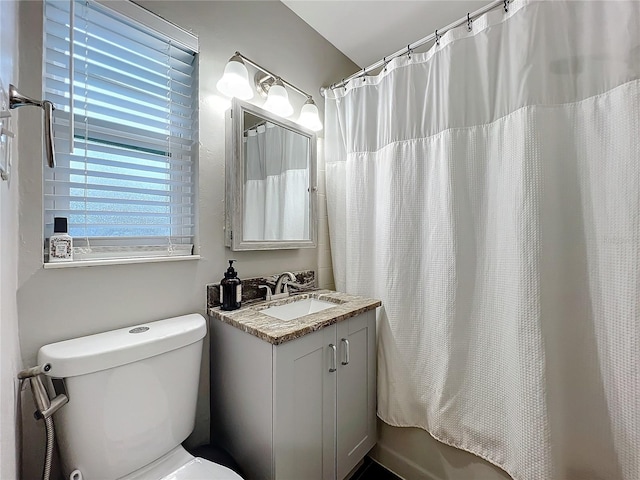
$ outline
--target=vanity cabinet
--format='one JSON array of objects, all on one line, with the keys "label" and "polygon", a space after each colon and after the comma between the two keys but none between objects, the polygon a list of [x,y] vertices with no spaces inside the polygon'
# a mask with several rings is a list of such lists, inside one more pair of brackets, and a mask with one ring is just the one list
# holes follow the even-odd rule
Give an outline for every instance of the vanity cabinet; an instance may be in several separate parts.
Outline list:
[{"label": "vanity cabinet", "polygon": [[212,443],[218,443],[229,451],[239,463],[247,479],[307,480],[319,479],[343,479],[376,443],[376,355],[375,310],[370,310],[285,343],[273,345],[226,323],[211,319],[211,359]]}]

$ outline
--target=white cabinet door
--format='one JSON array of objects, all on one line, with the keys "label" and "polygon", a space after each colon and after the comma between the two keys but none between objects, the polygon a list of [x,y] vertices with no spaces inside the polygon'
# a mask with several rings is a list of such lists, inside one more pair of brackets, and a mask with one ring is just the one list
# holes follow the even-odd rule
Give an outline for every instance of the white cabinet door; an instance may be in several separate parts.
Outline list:
[{"label": "white cabinet door", "polygon": [[334,364],[334,351],[330,345],[336,345],[335,325],[278,346],[274,348],[275,361],[274,366],[274,461],[275,471],[273,477],[279,480],[314,480],[335,479],[335,456],[336,380],[337,371],[332,371]]},{"label": "white cabinet door", "polygon": [[337,324],[338,363],[337,408],[337,478],[342,479],[347,475],[376,443],[376,354],[375,311],[370,311]]}]

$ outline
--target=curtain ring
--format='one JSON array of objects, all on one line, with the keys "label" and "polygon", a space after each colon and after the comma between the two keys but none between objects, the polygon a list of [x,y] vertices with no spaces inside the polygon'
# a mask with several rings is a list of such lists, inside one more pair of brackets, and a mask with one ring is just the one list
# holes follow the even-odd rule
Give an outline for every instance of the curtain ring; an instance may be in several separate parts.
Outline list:
[{"label": "curtain ring", "polygon": [[407,47],[407,54],[409,61],[411,58],[412,50],[410,48],[410,44],[408,44]]},{"label": "curtain ring", "polygon": [[509,0],[504,0],[504,9],[505,13],[508,13],[509,9],[509,2],[510,4]]},{"label": "curtain ring", "polygon": [[470,13],[468,13],[467,16],[467,27],[468,31],[472,31],[472,21],[473,21],[470,17]]},{"label": "curtain ring", "polygon": [[387,70],[387,64],[386,57],[383,57],[384,67],[383,71],[386,72]]},{"label": "curtain ring", "polygon": [[367,82],[366,81],[366,68],[363,68],[362,75],[363,83]]},{"label": "curtain ring", "polygon": [[436,28],[435,33],[435,37],[436,45],[440,46],[440,40],[441,36],[438,34],[438,30]]}]

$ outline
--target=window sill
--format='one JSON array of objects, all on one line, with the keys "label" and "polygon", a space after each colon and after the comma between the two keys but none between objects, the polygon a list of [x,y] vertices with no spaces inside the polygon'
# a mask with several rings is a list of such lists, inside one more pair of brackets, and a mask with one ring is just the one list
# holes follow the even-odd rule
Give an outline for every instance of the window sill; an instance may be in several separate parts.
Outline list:
[{"label": "window sill", "polygon": [[179,255],[181,256],[157,257],[144,257],[118,258],[95,260],[84,260],[68,262],[43,263],[43,267],[46,269],[52,269],[76,267],[85,267],[111,265],[135,264],[144,263],[172,262],[179,261],[183,261],[200,260],[200,255]]}]

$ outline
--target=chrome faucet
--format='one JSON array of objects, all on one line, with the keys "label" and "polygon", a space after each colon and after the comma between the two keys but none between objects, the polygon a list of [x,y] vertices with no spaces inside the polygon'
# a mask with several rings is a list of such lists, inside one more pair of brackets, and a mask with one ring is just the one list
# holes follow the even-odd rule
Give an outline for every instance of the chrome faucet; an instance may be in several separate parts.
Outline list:
[{"label": "chrome faucet", "polygon": [[275,285],[273,293],[268,285],[259,285],[259,288],[264,288],[266,291],[265,296],[265,300],[268,301],[287,297],[290,295],[287,285],[289,281],[295,281],[297,280],[294,274],[290,272],[283,272],[278,278]]},{"label": "chrome faucet", "polygon": [[290,272],[283,272],[278,278],[275,285],[274,290],[274,295],[283,294],[289,295],[288,286],[288,282],[297,280],[294,274]]}]

